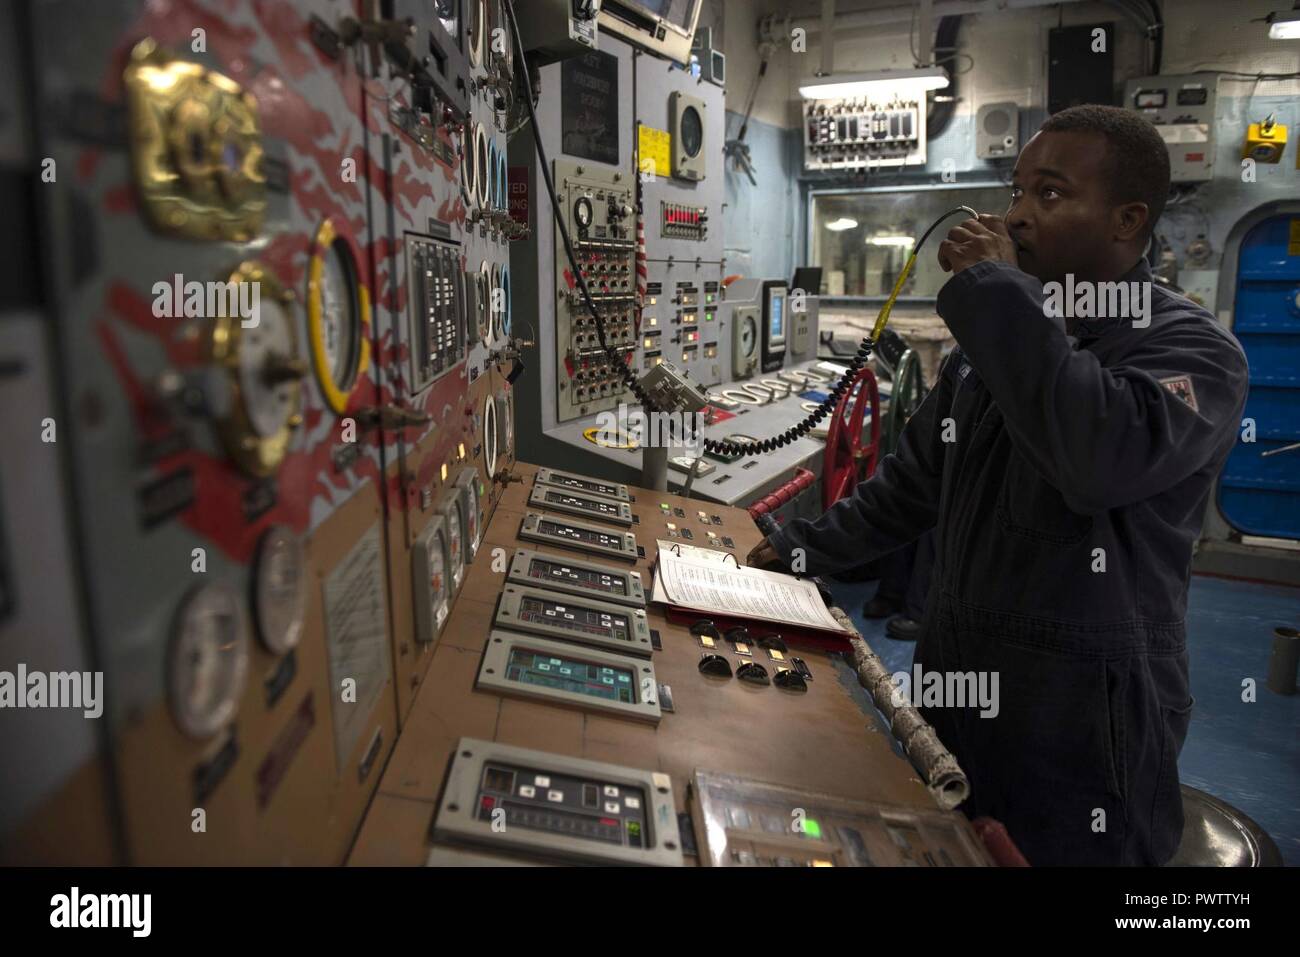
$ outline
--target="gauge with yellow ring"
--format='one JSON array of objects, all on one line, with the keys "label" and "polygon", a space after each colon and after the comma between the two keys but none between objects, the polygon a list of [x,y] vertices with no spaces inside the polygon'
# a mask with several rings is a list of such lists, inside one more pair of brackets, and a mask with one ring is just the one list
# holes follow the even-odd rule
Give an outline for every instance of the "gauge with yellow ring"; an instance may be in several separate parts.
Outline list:
[{"label": "gauge with yellow ring", "polygon": [[[225,393],[217,407],[223,410],[215,426],[231,458],[244,472],[261,478],[273,473],[285,457],[294,431],[301,425],[301,380],[307,369],[298,352],[293,293],[280,285],[261,263],[243,262],[226,280],[232,292],[231,301],[239,306],[214,319],[208,341],[209,361],[227,374],[221,381]],[[242,315],[244,305],[250,305],[249,315]]]},{"label": "gauge with yellow ring", "polygon": [[337,414],[343,414],[363,372],[368,368],[370,353],[369,335],[371,322],[368,288],[361,281],[353,244],[328,217],[321,224],[315,236],[309,265],[307,308],[312,368],[327,405]]},{"label": "gauge with yellow ring", "polygon": [[635,437],[620,428],[610,429],[594,427],[583,430],[583,436],[587,441],[602,448],[631,451],[638,448],[639,444]]}]

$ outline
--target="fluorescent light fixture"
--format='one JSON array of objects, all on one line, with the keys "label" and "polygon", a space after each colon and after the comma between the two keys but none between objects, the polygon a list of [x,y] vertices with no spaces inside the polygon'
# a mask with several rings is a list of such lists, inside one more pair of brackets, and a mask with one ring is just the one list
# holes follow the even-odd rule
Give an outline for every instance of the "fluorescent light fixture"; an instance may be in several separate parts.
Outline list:
[{"label": "fluorescent light fixture", "polygon": [[1269,31],[1268,35],[1270,39],[1300,39],[1300,9],[1289,12],[1277,12],[1269,14],[1265,19],[1269,26]]},{"label": "fluorescent light fixture", "polygon": [[825,224],[828,229],[838,232],[854,228],[858,226],[858,222],[850,218],[842,217],[834,221]]},{"label": "fluorescent light fixture", "polygon": [[945,89],[949,84],[948,74],[940,68],[915,69],[884,70],[809,78],[799,88],[800,95],[805,99],[825,99],[848,98],[891,89],[928,90]]},{"label": "fluorescent light fixture", "polygon": [[914,240],[912,236],[883,234],[867,237],[866,244],[872,245],[883,246],[910,247],[914,244]]}]

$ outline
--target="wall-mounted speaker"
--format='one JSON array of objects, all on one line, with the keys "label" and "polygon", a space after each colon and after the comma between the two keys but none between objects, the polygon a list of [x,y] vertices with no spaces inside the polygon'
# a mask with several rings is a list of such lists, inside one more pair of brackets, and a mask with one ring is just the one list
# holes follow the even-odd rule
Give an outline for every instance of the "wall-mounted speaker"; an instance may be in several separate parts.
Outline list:
[{"label": "wall-mounted speaker", "polygon": [[981,159],[993,159],[1016,156],[1019,148],[1019,107],[1016,103],[1004,102],[983,105],[978,109],[976,119],[976,156]]}]

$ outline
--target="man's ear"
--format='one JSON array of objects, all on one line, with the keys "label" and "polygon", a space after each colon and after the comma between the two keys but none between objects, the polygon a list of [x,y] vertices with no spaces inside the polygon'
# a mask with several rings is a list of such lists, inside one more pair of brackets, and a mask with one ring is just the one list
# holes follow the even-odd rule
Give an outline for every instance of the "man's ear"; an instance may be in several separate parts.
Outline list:
[{"label": "man's ear", "polygon": [[1149,217],[1149,210],[1146,203],[1134,201],[1115,208],[1113,216],[1114,228],[1114,238],[1119,241],[1124,242],[1136,241],[1143,233]]}]

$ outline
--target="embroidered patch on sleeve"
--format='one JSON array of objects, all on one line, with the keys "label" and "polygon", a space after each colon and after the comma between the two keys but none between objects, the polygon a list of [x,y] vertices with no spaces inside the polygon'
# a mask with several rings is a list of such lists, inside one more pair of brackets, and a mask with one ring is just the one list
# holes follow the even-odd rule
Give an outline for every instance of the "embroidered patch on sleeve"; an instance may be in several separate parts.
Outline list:
[{"label": "embroidered patch on sleeve", "polygon": [[1194,411],[1199,411],[1191,379],[1189,375],[1179,375],[1159,380],[1162,385],[1185,403]]}]

